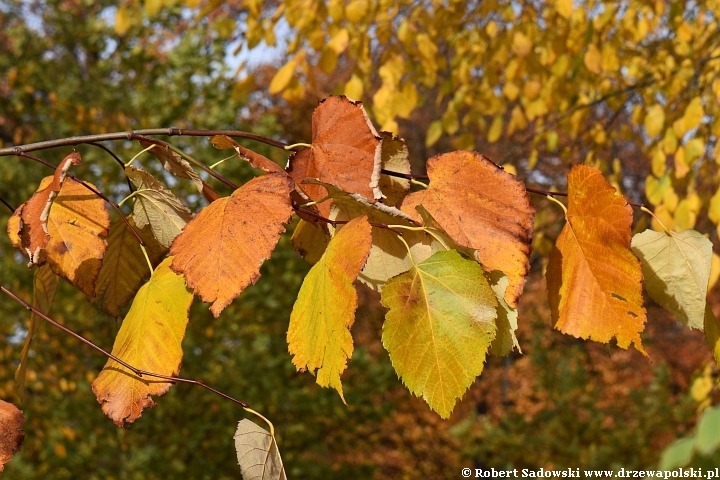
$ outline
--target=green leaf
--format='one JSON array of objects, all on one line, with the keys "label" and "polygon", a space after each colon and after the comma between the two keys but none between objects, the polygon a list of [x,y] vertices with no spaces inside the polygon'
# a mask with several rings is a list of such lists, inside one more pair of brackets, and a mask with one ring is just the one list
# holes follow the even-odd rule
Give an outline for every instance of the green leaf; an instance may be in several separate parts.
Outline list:
[{"label": "green leaf", "polygon": [[504,298],[509,282],[508,277],[499,271],[493,271],[488,274],[491,287],[494,292],[498,302],[496,309],[497,313],[497,321],[496,319],[497,331],[496,336],[491,345],[490,352],[496,356],[507,356],[514,348],[522,354],[515,332],[518,327],[518,314],[517,309],[510,307],[506,302]]},{"label": "green leaf", "polygon": [[322,386],[335,388],[344,400],[340,376],[346,367],[347,360],[352,356],[353,343],[350,331],[357,306],[357,293],[353,284],[368,257],[372,241],[371,228],[365,215],[354,219],[342,227],[329,244],[326,251],[305,278],[292,311],[287,337],[290,353],[294,355],[293,362],[298,369],[307,369],[317,376],[317,383]]},{"label": "green leaf", "polygon": [[688,230],[679,233],[671,231],[661,232],[647,230],[632,237],[631,247],[636,256],[641,260],[645,288],[651,298],[674,315],[681,322],[691,328],[703,329],[707,288],[710,275],[712,252],[712,243],[698,231]]},{"label": "green leaf", "polygon": [[482,371],[486,354],[495,335],[496,301],[494,293],[483,275],[481,266],[475,262],[463,259],[458,252],[450,250],[438,252],[406,273],[391,279],[383,288],[381,302],[389,309],[383,328],[382,341],[397,372],[412,393],[423,397],[430,407],[444,418],[448,418],[456,402]]},{"label": "green leaf", "polygon": [[663,451],[660,462],[660,470],[672,470],[681,467],[689,466],[693,456],[695,438],[693,437],[676,440]]},{"label": "green leaf", "polygon": [[246,418],[239,422],[234,438],[237,456],[243,480],[286,480],[286,475],[275,439],[269,432]]},{"label": "green leaf", "polygon": [[135,193],[135,202],[133,214],[137,228],[142,228],[149,224],[154,236],[162,246],[169,247],[173,240],[193,217],[192,212],[181,203],[179,199],[161,183],[148,173],[130,166],[125,169],[126,175],[138,189]]},{"label": "green leaf", "polygon": [[696,428],[695,445],[695,449],[701,454],[709,456],[716,453],[720,445],[720,435],[717,434],[720,432],[720,407],[710,407],[704,411],[699,420]]}]

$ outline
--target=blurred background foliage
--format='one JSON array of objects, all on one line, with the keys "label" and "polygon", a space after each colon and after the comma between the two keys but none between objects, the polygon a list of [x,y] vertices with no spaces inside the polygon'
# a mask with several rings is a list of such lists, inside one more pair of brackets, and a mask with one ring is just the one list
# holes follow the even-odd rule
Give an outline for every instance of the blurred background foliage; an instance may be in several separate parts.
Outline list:
[{"label": "blurred background foliage", "polygon": [[[342,93],[364,101],[377,125],[400,134],[409,144],[415,173],[421,173],[427,157],[452,149],[477,149],[533,185],[562,188],[569,166],[582,162],[598,166],[628,198],[653,204],[657,215],[679,230],[693,226],[717,243],[716,223],[720,221],[717,154],[720,42],[718,2],[473,1],[157,0],[0,0],[0,146],[7,146],[74,135],[168,126],[242,129],[287,141],[309,141],[311,110],[325,95]],[[456,478],[462,468],[654,468],[667,444],[692,433],[699,413],[719,399],[716,366],[700,332],[685,329],[648,300],[649,319],[643,340],[652,362],[637,353],[565,337],[552,329],[542,270],[562,219],[557,209],[534,197],[538,210],[531,276],[520,304],[519,339],[524,355],[489,359],[485,370],[446,423],[402,387],[380,342],[383,314],[375,294],[361,288],[361,305],[353,333],[357,347],[343,380],[348,407],[331,391],[316,387],[312,376],[294,372],[285,338],[291,307],[308,267],[284,238],[259,280],[215,321],[201,303],[194,304],[184,347],[183,376],[200,379],[244,401],[273,421],[289,478]],[[23,479],[216,479],[240,477],[231,436],[243,410],[202,389],[177,384],[133,425],[122,431],[103,415],[89,387],[106,360],[72,338],[44,325],[34,341],[24,404],[26,440],[21,452],[6,466],[5,477]],[[110,348],[119,325],[62,282],[50,315],[104,347]],[[16,403],[13,376],[26,332],[28,313],[9,299],[0,299],[0,398]],[[0,195],[15,206],[27,199],[48,170],[26,160],[5,156],[0,163]],[[128,193],[118,165],[101,148],[79,145],[85,163],[76,172],[118,201]],[[32,276],[3,235],[0,283],[30,298]],[[171,140],[210,165],[224,157],[201,139]],[[227,161],[218,171],[239,184],[253,175],[241,162]],[[204,205],[189,184],[164,179],[196,211]],[[126,161],[141,148],[128,142],[114,142],[112,149]],[[286,154],[251,143],[246,144],[284,165]],[[41,151],[40,156],[56,164],[70,149]],[[142,157],[143,166],[162,176],[156,163]],[[717,313],[720,299],[714,288],[709,298]],[[715,256],[712,284],[717,281],[720,257]],[[638,230],[650,222],[644,215],[636,221]]]}]

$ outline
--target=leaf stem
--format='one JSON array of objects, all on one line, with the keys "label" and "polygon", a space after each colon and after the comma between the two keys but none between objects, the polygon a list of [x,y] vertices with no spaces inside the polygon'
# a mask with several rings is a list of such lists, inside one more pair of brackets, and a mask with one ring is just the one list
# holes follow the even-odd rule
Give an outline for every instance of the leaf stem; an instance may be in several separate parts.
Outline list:
[{"label": "leaf stem", "polygon": [[[310,210],[305,209],[299,206],[293,205],[293,209],[297,212],[300,212],[329,224],[335,227],[349,223],[349,220],[332,220],[322,216]],[[402,232],[397,231],[387,224],[381,223],[367,222],[373,227],[386,229],[391,231],[402,238]]]},{"label": "leaf stem", "polygon": [[148,151],[156,147],[156,144],[153,143],[148,147],[142,150],[132,157],[130,161],[125,164],[124,163],[124,168],[127,168],[132,165],[132,164],[139,156]]},{"label": "leaf stem", "polygon": [[146,260],[150,271],[151,277],[154,272],[154,270],[146,249],[144,245],[140,244],[141,249]]},{"label": "leaf stem", "polygon": [[274,425],[265,417],[258,412],[248,407],[244,407],[244,411],[245,410],[257,416],[263,420],[268,424],[270,431],[271,436],[275,439],[274,430]]},{"label": "leaf stem", "polygon": [[132,192],[124,198],[117,204],[120,206],[121,206],[128,200],[132,198],[138,194],[148,189],[141,189],[133,192]]},{"label": "leaf stem", "polygon": [[210,169],[214,169],[218,166],[226,161],[231,160],[229,159],[237,158],[237,155],[235,154],[228,157],[224,158],[217,162],[209,166]]},{"label": "leaf stem", "polygon": [[431,236],[447,250],[450,250],[450,248],[445,242],[437,233],[436,229],[428,227],[413,227],[402,225],[388,225],[389,228],[395,229],[399,229],[413,231],[423,231]]},{"label": "leaf stem", "polygon": [[197,385],[221,396],[245,408],[250,406],[246,403],[232,397],[207,385],[203,381],[159,374],[139,369],[131,365],[103,349],[74,331],[54,320],[37,309],[0,284],[0,291],[6,294],[26,308],[44,320],[68,334],[79,340],[107,357],[131,371],[139,377],[147,376],[164,379],[173,382],[179,382]]},{"label": "leaf stem", "polygon": [[560,205],[564,212],[566,219],[568,212],[566,207],[563,203],[556,199],[551,195],[547,195],[546,198],[547,198],[553,202],[558,203],[556,204]]},{"label": "leaf stem", "polygon": [[418,185],[426,189],[429,188],[429,185],[414,179],[410,179],[410,183],[413,184]]},{"label": "leaf stem", "polygon": [[649,214],[658,221],[658,222],[663,228],[665,232],[669,234],[671,232],[670,231],[660,219],[650,210],[644,206],[643,205],[640,209],[644,212]]},{"label": "leaf stem", "polygon": [[406,248],[408,252],[409,259],[413,267],[417,267],[417,265],[413,258],[411,250],[409,245],[402,236],[398,236],[397,238],[403,243]]},{"label": "leaf stem", "polygon": [[300,147],[308,148],[312,148],[312,144],[304,143],[296,143],[291,145],[287,145],[283,148],[286,150],[294,150]]},{"label": "leaf stem", "polygon": [[307,207],[322,203],[332,198],[330,197],[332,196],[326,196],[321,199],[316,201],[314,201],[308,202],[304,204],[300,205],[300,209],[301,208]]}]

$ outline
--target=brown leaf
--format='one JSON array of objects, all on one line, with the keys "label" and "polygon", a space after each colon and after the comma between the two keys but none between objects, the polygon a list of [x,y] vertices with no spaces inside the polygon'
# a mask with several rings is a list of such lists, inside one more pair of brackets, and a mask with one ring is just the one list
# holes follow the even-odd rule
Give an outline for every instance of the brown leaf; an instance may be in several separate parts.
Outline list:
[{"label": "brown leaf", "polygon": [[247,161],[250,165],[267,173],[285,173],[283,169],[276,163],[264,156],[242,146],[230,137],[223,135],[216,135],[211,138],[210,141],[213,146],[218,149],[233,149],[236,151],[239,158]]},{"label": "brown leaf", "polygon": [[10,403],[0,400],[0,472],[4,470],[4,465],[11,460],[13,454],[20,450],[25,434],[24,432],[20,430],[25,420],[22,411]]},{"label": "brown leaf", "polygon": [[141,139],[139,142],[144,149],[154,145],[148,152],[160,160],[163,167],[166,171],[177,177],[191,180],[201,194],[205,188],[198,172],[194,170],[190,164],[177,153],[172,150],[166,145],[158,145]]},{"label": "brown leaf", "polygon": [[567,221],[550,256],[546,274],[549,301],[556,329],[573,336],[605,343],[616,337],[619,347],[626,348],[633,342],[639,351],[645,354],[639,334],[644,328],[646,313],[643,307],[641,264],[631,251],[632,210],[625,200],[604,178],[598,169],[580,164],[573,168],[568,177],[568,198]]},{"label": "brown leaf", "polygon": [[204,302],[214,302],[210,309],[217,318],[223,309],[249,285],[257,281],[261,264],[269,257],[284,229],[282,224],[287,222],[292,213],[290,194],[294,186],[292,181],[286,174],[268,174],[254,179],[235,191],[230,197],[221,198],[203,209],[174,241],[171,247],[171,255],[176,256],[171,267],[175,272],[185,275],[187,284]]},{"label": "brown leaf", "polygon": [[[354,102],[343,96],[323,99],[313,113],[312,122],[312,147],[297,152],[289,160],[288,171],[298,185],[307,178],[315,178],[327,183],[333,184],[350,193],[357,193],[372,201],[380,199],[382,195],[378,186],[380,177],[381,161],[381,142],[377,132],[367,116],[361,102]],[[326,196],[326,191],[321,185],[302,185],[310,200],[318,200]],[[321,213],[326,218],[331,208],[328,201],[318,205]]]},{"label": "brown leaf", "polygon": [[30,257],[30,265],[42,265],[47,261],[45,249],[49,240],[47,223],[50,209],[59,192],[66,178],[69,167],[82,163],[79,153],[73,152],[62,160],[58,166],[53,177],[46,177],[41,186],[45,184],[45,188],[40,188],[28,201],[23,204],[20,214],[21,221],[19,235],[25,254]]},{"label": "brown leaf", "polygon": [[460,246],[476,250],[477,259],[487,271],[499,270],[507,275],[510,282],[504,297],[507,303],[514,308],[523,289],[530,266],[529,261],[535,209],[531,205],[523,184],[477,152],[458,151],[436,156],[428,160],[427,166],[430,184],[428,189],[412,193],[404,199],[400,209],[420,223],[421,217],[415,207],[421,204],[452,240]]},{"label": "brown leaf", "polygon": [[[380,132],[382,139],[382,169],[398,173],[411,174],[411,168],[408,149],[403,139],[395,136],[389,132]],[[410,190],[410,180],[392,176],[385,174],[381,174],[379,182],[379,186],[384,198],[383,203],[393,206],[397,206]]]}]

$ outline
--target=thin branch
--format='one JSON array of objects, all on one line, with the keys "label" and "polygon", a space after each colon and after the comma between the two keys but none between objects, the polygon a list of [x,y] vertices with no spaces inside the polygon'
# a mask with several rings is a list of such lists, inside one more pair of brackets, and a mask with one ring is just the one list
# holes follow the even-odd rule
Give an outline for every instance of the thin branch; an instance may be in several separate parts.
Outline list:
[{"label": "thin branch", "polygon": [[[322,216],[310,210],[306,209],[293,205],[293,209],[297,212],[300,212],[329,224],[334,227],[345,224],[350,222],[347,220],[332,220]],[[401,237],[403,236],[403,233],[396,230],[385,223],[377,223],[369,222],[370,225],[374,227],[386,229],[392,232]]]},{"label": "thin branch", "polygon": [[286,144],[263,136],[243,131],[227,130],[206,130],[171,128],[146,129],[131,131],[69,137],[61,139],[39,142],[0,149],[0,156],[16,155],[22,152],[28,152],[64,146],[68,146],[114,140],[134,140],[138,136],[156,135],[175,136],[198,136],[209,137],[217,135],[225,135],[231,137],[251,139],[281,149],[285,149]]},{"label": "thin branch", "polygon": [[[121,169],[123,169],[123,175],[124,173],[124,164],[120,158],[111,150],[107,147],[99,143],[93,142],[88,142],[87,144],[103,149],[105,151],[114,158],[116,162],[120,165]],[[134,188],[131,181],[130,181],[129,177],[125,176],[130,192],[134,192]]]},{"label": "thin branch", "polygon": [[54,170],[58,167],[40,158],[30,154],[23,152],[19,152],[14,155],[30,159],[44,165],[45,166]]},{"label": "thin branch", "polygon": [[240,405],[247,409],[249,405],[207,385],[201,381],[159,374],[139,369],[131,365],[103,349],[84,337],[49,317],[42,312],[32,306],[2,285],[0,285],[0,291],[6,294],[36,315],[58,328],[82,342],[131,371],[140,378],[144,376],[159,378],[173,382],[178,382],[192,384],[200,386]]},{"label": "thin branch", "polygon": [[4,198],[0,196],[0,202],[2,203],[13,213],[15,212],[15,208],[10,205]]}]

